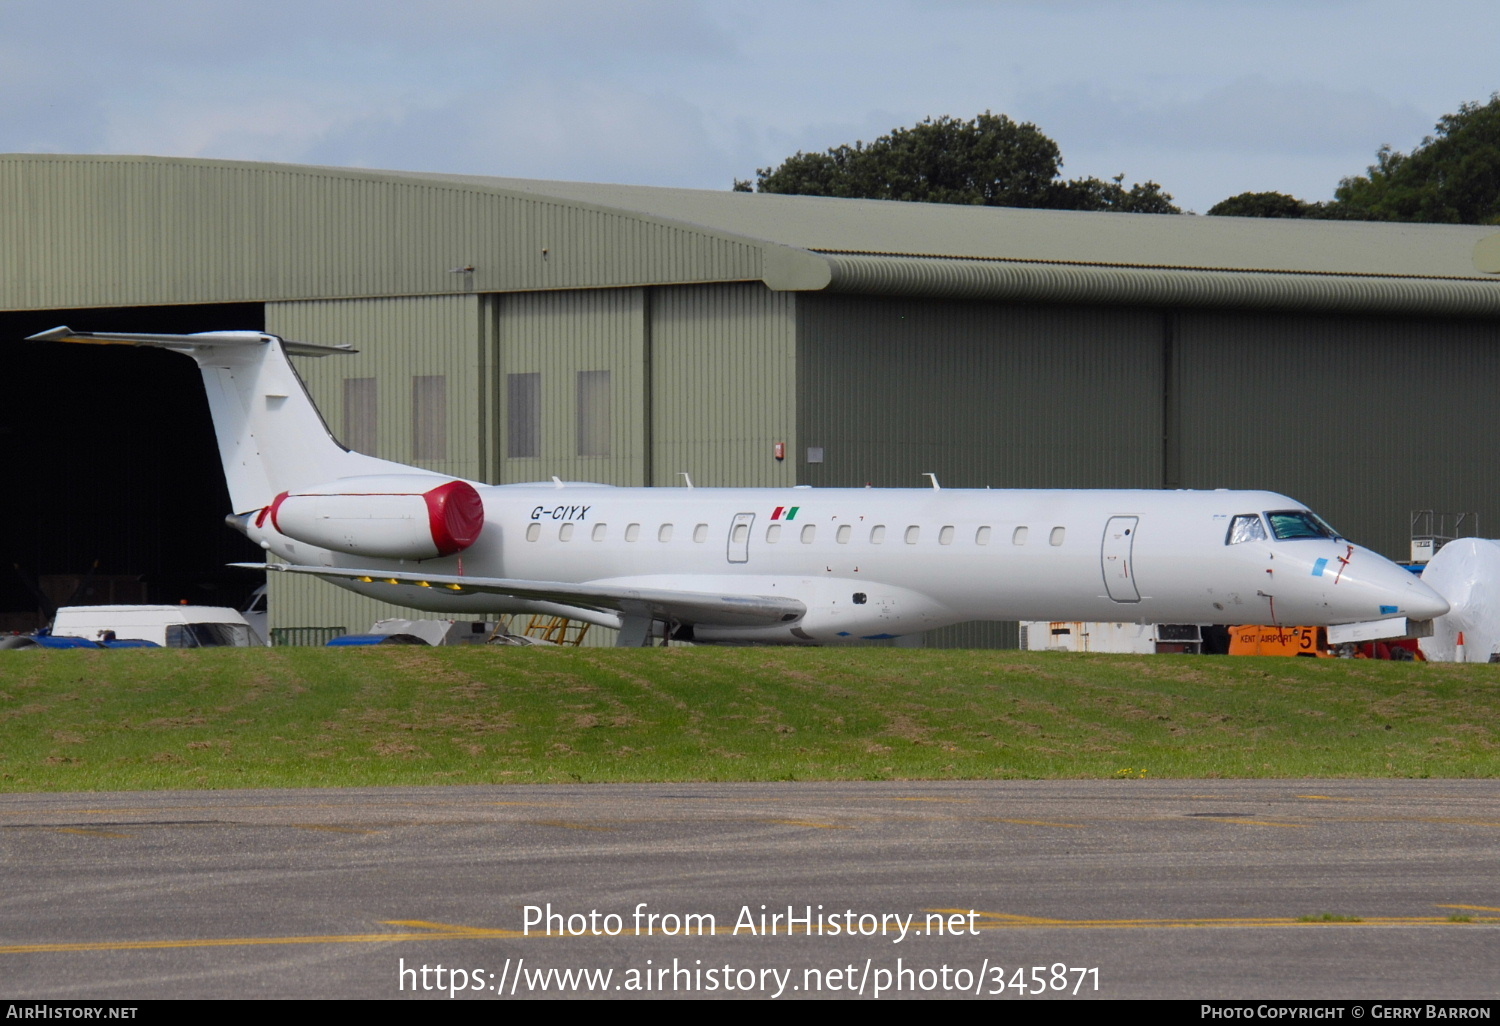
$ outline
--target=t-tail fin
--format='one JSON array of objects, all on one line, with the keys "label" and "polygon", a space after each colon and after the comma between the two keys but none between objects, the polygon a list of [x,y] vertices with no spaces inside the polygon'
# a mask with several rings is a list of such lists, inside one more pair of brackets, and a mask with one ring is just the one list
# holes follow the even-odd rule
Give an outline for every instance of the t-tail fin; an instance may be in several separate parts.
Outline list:
[{"label": "t-tail fin", "polygon": [[426,474],[423,470],[350,451],[334,438],[288,358],[288,354],[314,356],[355,353],[351,347],[291,342],[262,332],[234,331],[178,335],[77,332],[63,326],[32,336],[27,340],[146,346],[170,349],[192,357],[201,369],[234,512],[241,513],[267,507],[278,494],[354,476],[384,474]]}]

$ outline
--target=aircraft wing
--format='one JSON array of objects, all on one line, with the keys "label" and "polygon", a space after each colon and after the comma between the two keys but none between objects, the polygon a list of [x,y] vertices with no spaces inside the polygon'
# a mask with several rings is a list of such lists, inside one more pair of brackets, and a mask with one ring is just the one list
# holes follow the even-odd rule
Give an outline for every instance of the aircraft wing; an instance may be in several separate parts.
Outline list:
[{"label": "aircraft wing", "polygon": [[804,602],[777,596],[731,594],[673,589],[618,587],[557,582],[367,570],[285,564],[243,564],[236,566],[273,571],[305,574],[371,583],[435,589],[457,595],[494,594],[529,600],[551,602],[604,612],[616,612],[624,619],[646,618],[683,624],[723,626],[767,626],[797,620],[807,612]]}]

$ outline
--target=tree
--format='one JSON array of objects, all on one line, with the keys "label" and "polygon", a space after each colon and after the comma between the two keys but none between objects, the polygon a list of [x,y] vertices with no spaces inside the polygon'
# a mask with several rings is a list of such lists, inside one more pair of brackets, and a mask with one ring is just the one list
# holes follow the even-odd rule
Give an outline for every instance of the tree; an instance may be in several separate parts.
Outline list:
[{"label": "tree", "polygon": [[[1165,213],[1181,212],[1154,181],[1125,188],[1122,175],[1107,183],[1091,178],[1059,182],[1062,160],[1058,146],[1032,123],[1018,123],[988,111],[967,122],[947,116],[927,118],[912,128],[898,128],[868,144],[841,145],[821,153],[797,153],[776,167],[758,169],[755,186],[758,192],[975,205]],[[750,181],[735,180],[735,190],[750,191]]]},{"label": "tree", "polygon": [[1443,116],[1436,125],[1436,135],[1425,138],[1409,155],[1394,150],[1388,145],[1379,148],[1376,164],[1369,167],[1366,175],[1342,179],[1329,212],[1341,218],[1386,221],[1480,224],[1500,224],[1500,94],[1494,94],[1484,106],[1473,102],[1462,104],[1457,113]]},{"label": "tree", "polygon": [[1091,177],[1053,184],[1053,199],[1048,205],[1053,209],[1104,211],[1130,213],[1176,214],[1182,211],[1172,203],[1172,198],[1157,182],[1134,183],[1127,191],[1123,186],[1124,174],[1119,174],[1106,183]]},{"label": "tree", "polygon": [[1223,216],[1277,218],[1305,218],[1317,216],[1318,205],[1305,202],[1289,195],[1277,192],[1244,192],[1221,201],[1206,211],[1209,216]]}]

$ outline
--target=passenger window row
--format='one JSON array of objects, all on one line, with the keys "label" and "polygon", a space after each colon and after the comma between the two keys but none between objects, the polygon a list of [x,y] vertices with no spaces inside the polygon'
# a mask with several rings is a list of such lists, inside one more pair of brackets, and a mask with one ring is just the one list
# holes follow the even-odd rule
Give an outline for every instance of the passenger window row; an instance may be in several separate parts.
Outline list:
[{"label": "passenger window row", "polygon": [[[816,538],[817,524],[804,524],[795,535],[802,544],[813,544]],[[782,540],[783,523],[772,523],[766,527],[765,541],[771,545]],[[853,525],[846,524],[836,527],[834,538],[838,544],[849,544],[853,536]],[[945,546],[953,544],[957,529],[952,525],[945,525],[938,530],[938,543]],[[872,525],[868,536],[870,544],[884,544],[886,537],[887,525]],[[984,546],[990,543],[992,532],[991,525],[977,527],[973,540],[974,544]],[[921,539],[921,528],[918,524],[905,527],[903,538],[906,544],[917,545]],[[1029,533],[1028,526],[1018,526],[1011,532],[1012,545],[1022,546],[1027,544]],[[709,525],[700,523],[694,526],[692,536],[693,543],[704,544],[709,538]],[[658,527],[656,537],[660,543],[670,542],[674,535],[674,524],[664,523]],[[591,526],[590,537],[595,542],[605,541],[608,535],[608,524],[597,523]],[[566,522],[559,526],[558,541],[567,542],[574,538],[576,523]],[[1050,546],[1061,546],[1065,539],[1065,527],[1056,526],[1051,529],[1048,539]],[[624,541],[635,542],[640,538],[641,527],[640,523],[628,523],[624,530]],[[526,529],[525,536],[528,542],[540,541],[542,524],[533,521]],[[733,528],[733,541],[742,543],[748,539],[748,526],[740,523]]]},{"label": "passenger window row", "polygon": [[[592,541],[603,542],[608,538],[608,524],[600,522],[592,525],[589,536]],[[564,522],[558,528],[558,540],[565,542],[573,540],[577,525],[573,522]],[[656,537],[660,543],[670,542],[674,536],[674,524],[665,523],[658,526]],[[639,540],[642,526],[638,523],[628,523],[624,530],[624,541],[635,542]],[[692,537],[693,542],[701,544],[708,540],[709,530],[708,525],[700,523],[694,526]],[[536,521],[528,525],[525,533],[526,541],[535,542],[540,540],[543,526]]]}]

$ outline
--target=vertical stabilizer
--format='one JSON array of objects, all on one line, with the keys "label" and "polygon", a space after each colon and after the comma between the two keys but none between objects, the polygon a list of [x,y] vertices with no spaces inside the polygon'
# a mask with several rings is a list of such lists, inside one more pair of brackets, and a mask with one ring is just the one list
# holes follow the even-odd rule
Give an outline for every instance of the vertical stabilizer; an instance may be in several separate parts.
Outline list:
[{"label": "vertical stabilizer", "polygon": [[186,335],[119,334],[76,332],[64,327],[32,336],[30,340],[147,346],[170,349],[192,357],[201,369],[234,512],[241,513],[266,507],[279,493],[329,483],[345,477],[382,474],[427,474],[424,470],[356,453],[342,446],[332,435],[288,358],[288,354],[315,356],[354,353],[354,349],[289,342],[261,332],[215,332]]}]

